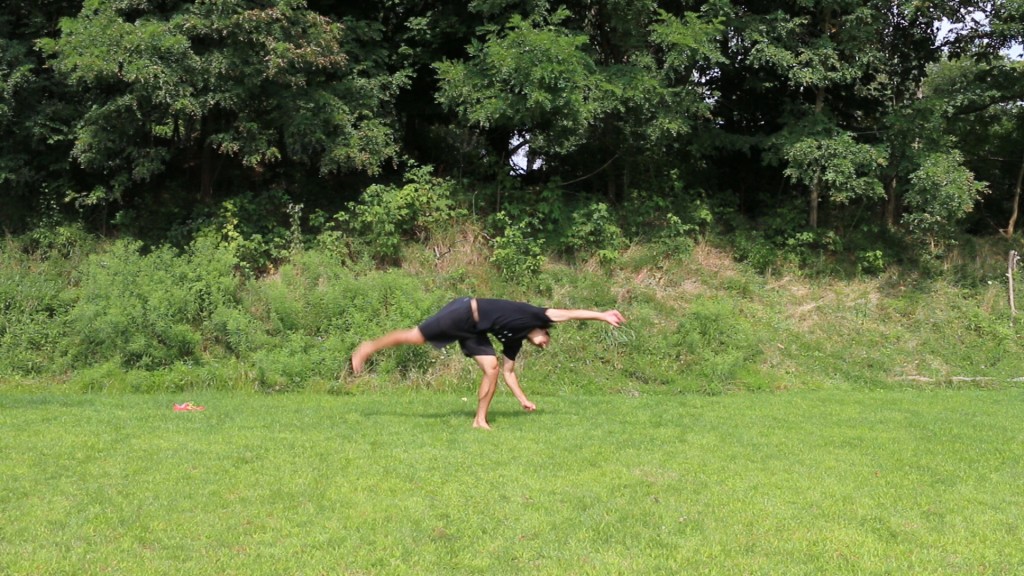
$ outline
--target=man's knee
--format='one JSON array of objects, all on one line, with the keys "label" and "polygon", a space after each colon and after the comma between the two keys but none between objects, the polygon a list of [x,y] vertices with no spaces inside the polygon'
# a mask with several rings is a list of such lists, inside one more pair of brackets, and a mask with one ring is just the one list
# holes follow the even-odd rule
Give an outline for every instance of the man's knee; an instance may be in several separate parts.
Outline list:
[{"label": "man's knee", "polygon": [[475,358],[480,368],[485,376],[497,378],[499,372],[499,365],[496,357],[492,356],[479,356]]}]

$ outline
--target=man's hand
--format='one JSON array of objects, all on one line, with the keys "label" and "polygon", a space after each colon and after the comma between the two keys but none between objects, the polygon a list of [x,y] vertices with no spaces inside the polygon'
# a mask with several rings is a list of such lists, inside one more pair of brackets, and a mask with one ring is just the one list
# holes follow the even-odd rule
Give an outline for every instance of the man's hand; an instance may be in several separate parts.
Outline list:
[{"label": "man's hand", "polygon": [[527,400],[527,401],[521,403],[524,410],[531,412],[536,410],[536,405],[533,403]]},{"label": "man's hand", "polygon": [[615,310],[610,310],[602,313],[602,320],[606,322],[615,327],[618,327],[625,323],[625,318],[619,311]]}]

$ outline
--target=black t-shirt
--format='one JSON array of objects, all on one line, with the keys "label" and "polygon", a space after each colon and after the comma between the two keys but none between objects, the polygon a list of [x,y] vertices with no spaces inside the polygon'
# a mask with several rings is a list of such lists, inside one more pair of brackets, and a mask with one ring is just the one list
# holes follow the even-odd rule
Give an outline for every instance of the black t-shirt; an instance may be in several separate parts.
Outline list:
[{"label": "black t-shirt", "polygon": [[483,299],[478,298],[477,303],[479,318],[477,326],[478,330],[491,333],[502,343],[504,357],[514,361],[522,347],[523,341],[532,330],[539,328],[548,328],[553,324],[546,314],[546,309],[525,303],[498,299]]}]

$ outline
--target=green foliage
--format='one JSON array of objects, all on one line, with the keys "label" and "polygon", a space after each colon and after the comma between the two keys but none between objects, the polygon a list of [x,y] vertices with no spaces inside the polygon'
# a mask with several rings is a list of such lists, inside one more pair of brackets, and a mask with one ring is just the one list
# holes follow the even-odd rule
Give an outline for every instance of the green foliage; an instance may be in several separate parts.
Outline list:
[{"label": "green foliage", "polygon": [[33,243],[8,238],[0,247],[0,374],[30,374],[45,373],[53,369],[54,353],[66,335],[65,316],[71,304],[69,293],[73,264],[56,253],[28,254],[24,249]]},{"label": "green foliage", "polygon": [[886,261],[882,250],[873,250],[871,251],[864,251],[858,254],[857,259],[857,268],[860,273],[877,276],[883,273],[886,267]]},{"label": "green foliage", "polygon": [[403,81],[400,76],[360,77],[348,64],[342,45],[342,27],[310,10],[304,1],[275,0],[269,4],[243,1],[174,2],[161,6],[127,4],[99,0],[87,3],[78,17],[61,20],[61,37],[39,41],[57,73],[82,93],[90,108],[74,126],[74,158],[84,169],[105,174],[107,180],[79,200],[88,204],[120,201],[139,184],[165,174],[169,167],[200,159],[207,194],[215,171],[209,149],[243,167],[259,170],[286,160],[319,169],[323,174],[352,169],[375,174],[384,160],[395,156],[397,151],[385,122],[378,115],[380,101],[390,96]]},{"label": "green foliage", "polygon": [[[680,15],[659,10],[657,18],[649,27],[650,42],[657,47],[655,63],[647,64],[644,57],[638,55],[635,59],[640,72],[619,88],[640,113],[642,132],[647,142],[674,142],[682,136],[691,134],[700,125],[700,121],[712,115],[710,102],[714,96],[714,91],[704,79],[716,67],[726,62],[720,42],[726,30],[724,13],[730,9],[723,3],[710,2],[698,12],[686,12]],[[645,79],[647,65],[660,68],[651,80]],[[650,153],[649,144],[643,148],[645,153]]]},{"label": "green foliage", "polygon": [[[336,381],[345,368],[352,350],[363,340],[376,337],[388,330],[416,325],[431,314],[443,303],[444,295],[438,296],[425,289],[422,281],[400,271],[372,271],[362,275],[357,275],[326,253],[309,250],[298,254],[273,277],[261,281],[244,295],[238,312],[233,313],[221,337],[232,344],[239,357],[252,363],[259,388],[268,391],[290,390],[307,386],[312,381]],[[382,374],[401,373],[423,369],[430,364],[430,350],[410,348],[386,353],[374,358],[375,371]]]},{"label": "green foliage", "polygon": [[624,206],[618,212],[624,223],[624,232],[629,238],[643,243],[650,242],[659,245],[666,254],[681,256],[688,254],[694,246],[697,238],[711,230],[716,218],[702,192],[690,193],[684,192],[684,187],[677,172],[672,174],[674,192],[672,197],[661,197],[636,190],[632,192]]},{"label": "green foliage", "polygon": [[802,220],[802,215],[787,206],[781,206],[762,217],[762,228],[751,229],[750,224],[745,222],[738,223],[739,229],[728,237],[728,241],[737,259],[750,265],[759,273],[783,270],[797,273],[802,269],[814,272],[830,272],[818,266],[823,260],[840,254],[843,249],[842,239],[833,231],[821,228],[810,230]]},{"label": "green foliage", "polygon": [[73,367],[114,361],[124,368],[154,369],[170,366],[176,363],[201,361],[200,348],[204,323],[217,308],[227,305],[235,297],[236,279],[231,255],[204,241],[199,242],[188,255],[180,256],[165,247],[143,255],[139,243],[119,240],[106,250],[90,257],[83,267],[81,283],[76,292],[76,300],[67,317],[69,337],[67,354]]},{"label": "green foliage", "polygon": [[763,234],[755,231],[738,231],[730,238],[730,244],[737,260],[746,263],[759,273],[766,273],[779,264],[783,260],[783,256],[778,248],[765,238]]},{"label": "green foliage", "polygon": [[40,258],[56,260],[60,258],[74,260],[89,252],[95,248],[95,239],[79,224],[60,224],[53,221],[42,222],[38,227],[27,232],[22,239],[23,249]]},{"label": "green foliage", "polygon": [[[0,13],[0,206],[0,228],[7,233],[20,234],[32,229],[39,214],[50,211],[50,203],[78,185],[78,175],[71,169],[69,157],[70,144],[66,136],[67,126],[82,110],[79,94],[56,79],[35,44],[40,38],[54,33],[54,22],[81,9],[81,0],[55,0],[44,2],[7,1]],[[70,212],[62,215],[81,217]]]},{"label": "green foliage", "polygon": [[494,220],[501,233],[491,240],[492,254],[490,260],[498,268],[505,279],[515,284],[527,284],[537,276],[546,260],[543,248],[543,240],[535,236],[536,225],[529,219],[514,223],[503,211],[495,215]]},{"label": "green foliage", "polygon": [[619,258],[619,251],[625,247],[626,243],[623,232],[616,222],[607,205],[602,202],[597,202],[579,209],[573,213],[570,226],[565,235],[563,243],[574,255],[587,257],[594,254],[603,265],[611,265],[617,262]]},{"label": "green foliage", "polygon": [[[25,46],[6,37],[0,37],[0,135],[23,139],[22,128],[18,125],[19,101],[24,93],[30,92],[36,82],[32,64]],[[9,188],[13,188],[29,160],[24,154],[10,148],[10,143],[3,142],[0,147],[0,183]]]},{"label": "green foliage", "polygon": [[[748,296],[758,284],[747,268],[793,276],[856,270],[864,283],[906,274],[908,262],[932,280],[978,289],[1003,279],[976,263],[960,264],[949,240],[1002,227],[1008,221],[1020,164],[1022,67],[997,53],[1019,34],[1016,3],[900,3],[883,6],[861,1],[770,3],[569,2],[484,0],[465,3],[208,0],[93,0],[8,3],[0,18],[0,225],[19,237],[6,261],[2,364],[6,372],[64,370],[73,365],[139,366],[134,377],[161,379],[189,361],[252,362],[262,390],[293,389],[305,378],[331,380],[354,337],[342,330],[312,328],[314,314],[294,292],[327,290],[354,279],[385,289],[374,270],[401,262],[433,271],[413,282],[433,305],[465,289],[557,298],[570,294],[622,304],[668,301],[660,282],[701,237],[727,240],[747,266],[730,287]],[[89,302],[81,294],[95,295],[99,324],[149,326],[138,342],[68,344],[72,310],[79,335]],[[91,233],[148,242],[116,261],[138,285],[120,285],[82,255],[107,251]],[[201,288],[235,298],[189,313],[183,296],[156,296],[167,286],[219,285],[220,280],[243,283],[246,289]],[[269,287],[308,248],[329,272],[322,284]],[[428,352],[402,349],[379,360],[388,376],[430,368]],[[595,277],[615,283],[614,297],[572,279],[581,258],[603,261],[607,270]],[[554,289],[529,283],[562,264],[545,262],[545,246],[573,263]],[[466,254],[427,252],[422,244],[468,229]],[[648,286],[615,269],[625,245],[647,255],[629,261]],[[385,314],[393,303],[374,301],[362,309],[331,308],[338,317]],[[507,159],[519,142],[529,147],[530,168],[511,175]],[[186,254],[197,269],[214,260],[212,278],[192,279],[176,268]],[[808,227],[808,192],[821,200],[821,218]],[[993,325],[1001,320],[990,298],[978,305]],[[433,307],[424,306],[393,321],[412,324]],[[667,287],[677,300],[707,286]],[[949,21],[949,38],[936,43],[934,23]],[[490,250],[476,239],[479,228],[494,229]],[[983,331],[1010,349],[1014,334]],[[481,220],[503,209],[505,221],[486,228]],[[480,254],[507,280],[492,283]],[[652,380],[672,381],[672,368],[661,368]],[[638,339],[615,343],[618,351],[642,346]],[[222,275],[221,265],[242,272],[242,279]],[[139,359],[151,347],[160,358]],[[369,322],[354,324],[370,336]]]},{"label": "green foliage", "polygon": [[654,238],[655,243],[659,245],[665,253],[680,256],[684,256],[690,253],[695,245],[694,238],[699,231],[698,227],[692,224],[684,223],[682,219],[671,212],[665,215],[665,225],[656,234]]},{"label": "green foliage", "polygon": [[920,235],[934,242],[947,239],[958,221],[970,212],[978,198],[987,191],[986,184],[975,181],[974,176],[963,164],[963,157],[958,151],[944,154],[931,154],[924,159],[919,169],[910,176],[911,185],[906,194],[906,200],[909,210],[904,219],[912,233]]},{"label": "green foliage", "polygon": [[540,16],[528,19],[515,15],[504,28],[492,32],[484,42],[470,45],[470,59],[463,61],[444,60],[436,65],[441,82],[438,98],[440,103],[458,112],[468,125],[485,129],[493,127],[529,133],[532,148],[539,153],[558,153],[572,150],[582,142],[588,128],[607,109],[606,86],[586,51],[587,37],[559,25],[569,15],[563,7],[548,18]]},{"label": "green foliage", "polygon": [[[48,205],[95,230],[186,247],[193,238],[172,236],[205,210],[217,211],[224,200],[276,190],[315,213],[333,214],[369,187],[399,188],[405,161],[431,165],[474,195],[473,214],[513,209],[537,218],[549,246],[574,251],[558,237],[571,232],[573,213],[579,204],[605,203],[629,242],[675,226],[666,215],[706,231],[708,222],[724,223],[733,210],[763,229],[764,206],[782,206],[840,235],[868,221],[889,233],[905,233],[919,243],[1009,220],[1021,141],[1021,66],[998,53],[1020,33],[1013,2],[964,7],[959,3],[901,4],[881,8],[866,0],[790,4],[716,1],[697,4],[614,1],[596,8],[586,3],[509,2],[431,3],[396,0],[386,3],[229,0],[14,2],[0,16],[0,190],[4,203],[0,227],[22,234]],[[993,191],[971,219],[953,217],[945,233],[934,229],[952,210],[935,204],[920,190],[938,184],[934,155],[959,154],[958,164]],[[255,271],[284,251],[276,235],[254,230],[232,241]],[[335,246],[357,262],[371,254],[395,262],[394,231],[382,230],[381,253],[337,236]],[[821,200],[820,219],[805,217],[810,203],[788,204],[792,189]],[[972,195],[947,189],[939,204],[959,205]],[[511,153],[527,153],[529,169],[509,169]],[[936,43],[933,21],[948,21],[947,37]],[[696,197],[713,217],[692,219]],[[365,213],[364,220],[399,226],[384,215]],[[290,232],[287,251],[298,246]]]},{"label": "green foliage", "polygon": [[259,194],[244,194],[221,202],[215,213],[198,219],[194,222],[195,236],[201,242],[215,242],[230,254],[237,269],[250,276],[258,275],[272,269],[279,262],[296,249],[297,233],[295,219],[301,215],[287,196],[278,190]]},{"label": "green foliage", "polygon": [[884,196],[882,185],[877,176],[879,169],[885,165],[885,155],[873,146],[857,143],[849,133],[842,133],[837,136],[822,138],[802,138],[788,145],[783,153],[788,163],[783,173],[794,181],[809,187],[818,187],[840,205],[859,199],[878,199]]},{"label": "green foliage", "polygon": [[[88,254],[28,253],[28,240],[9,239],[0,265],[0,378],[59,380],[73,389],[159,391],[217,388],[271,392],[417,386],[445,389],[476,381],[475,367],[451,349],[441,354],[429,347],[401,347],[374,355],[368,377],[352,380],[344,373],[351,351],[362,341],[395,329],[415,326],[469,286],[484,287],[477,294],[525,300],[546,306],[622,310],[629,322],[618,330],[593,321],[559,325],[548,351],[525,350],[523,380],[529,391],[547,394],[587,389],[642,394],[814,387],[902,386],[909,375],[930,387],[947,385],[956,377],[981,377],[998,386],[1021,373],[1021,326],[1011,326],[1001,268],[1005,266],[1004,244],[963,256],[958,268],[996,257],[969,282],[954,284],[937,275],[925,280],[880,249],[859,248],[858,275],[847,280],[795,274],[798,255],[822,250],[795,234],[796,248],[749,233],[749,266],[736,266],[723,252],[706,243],[689,255],[667,255],[658,243],[632,245],[620,266],[595,274],[588,266],[545,261],[534,226],[499,215],[491,262],[465,263],[446,275],[431,266],[419,271],[353,267],[330,251],[310,247],[293,253],[269,276],[238,275],[235,253],[216,238],[201,238],[181,253],[168,248],[145,249],[131,240],[92,247]],[[755,265],[773,271],[770,280],[750,271]],[[504,280],[468,281],[492,276],[497,267]],[[429,247],[408,247],[429,255]]]},{"label": "green foliage", "polygon": [[406,181],[402,186],[384,185],[373,185],[366,189],[358,203],[350,205],[348,213],[338,214],[337,219],[345,230],[376,259],[395,262],[399,257],[402,242],[412,240],[424,242],[434,233],[445,227],[451,227],[456,219],[466,213],[455,206],[454,199],[454,182],[434,176],[432,167],[424,166],[411,169],[406,175]]}]

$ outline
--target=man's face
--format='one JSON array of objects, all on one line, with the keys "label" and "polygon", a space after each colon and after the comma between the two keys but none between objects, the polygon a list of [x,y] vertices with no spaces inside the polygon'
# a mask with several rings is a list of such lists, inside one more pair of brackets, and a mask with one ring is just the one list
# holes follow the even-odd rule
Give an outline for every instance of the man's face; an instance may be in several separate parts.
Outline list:
[{"label": "man's face", "polygon": [[531,331],[527,336],[528,341],[535,346],[544,349],[550,344],[550,335],[546,329],[537,328]]}]

